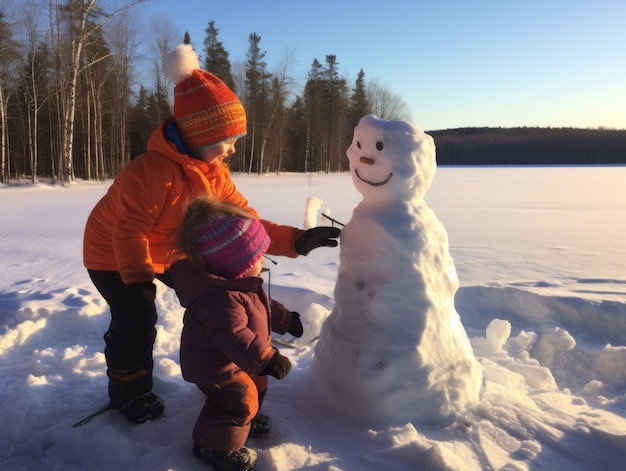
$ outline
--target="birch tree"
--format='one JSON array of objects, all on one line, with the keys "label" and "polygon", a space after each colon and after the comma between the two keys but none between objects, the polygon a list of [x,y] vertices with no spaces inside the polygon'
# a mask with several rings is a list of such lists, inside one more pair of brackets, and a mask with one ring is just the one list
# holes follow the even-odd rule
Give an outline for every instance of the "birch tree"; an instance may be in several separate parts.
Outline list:
[{"label": "birch tree", "polygon": [[[79,75],[83,67],[81,60],[83,49],[94,33],[100,31],[103,25],[121,12],[143,1],[139,0],[130,1],[111,13],[107,13],[97,5],[97,0],[69,0],[63,5],[57,0],[49,0],[55,4],[50,8],[56,20],[54,24],[56,55],[58,65],[56,79],[57,86],[62,105],[61,149],[58,165],[58,178],[63,182],[74,181],[73,156],[73,148],[76,107],[76,94]],[[84,67],[88,67],[92,64],[85,64]],[[61,55],[61,47],[64,53]]]},{"label": "birch tree", "polygon": [[[107,114],[112,117],[113,102],[124,101],[124,96],[128,95],[128,91],[123,91],[113,100],[105,100],[108,91],[113,90],[112,83],[114,74],[113,59],[101,33],[97,32],[86,45],[83,62],[87,65],[81,74],[84,92],[83,97],[83,126],[87,129],[82,133],[85,137],[83,144],[83,174],[85,179],[91,179],[93,171],[98,179],[104,179],[105,144],[104,139],[105,134],[104,123],[105,108],[108,104]],[[110,154],[112,146],[108,146]],[[115,122],[115,118],[108,120]]]},{"label": "birch tree", "polygon": [[[182,41],[178,39],[179,33],[169,18],[160,16],[153,21],[153,41],[155,54],[152,61],[155,84],[155,91],[157,103],[158,116],[155,117],[157,123],[169,115],[173,106],[173,95],[169,94],[170,86],[170,82],[163,69],[163,58],[178,45]],[[162,106],[163,102],[167,103],[167,107]]]},{"label": "birch tree", "polygon": [[[57,64],[56,79],[61,105],[61,151],[57,165],[58,177],[61,182],[74,181],[73,156],[73,148],[77,85],[80,68],[81,53],[86,42],[95,29],[100,27],[99,23],[92,26],[88,22],[89,17],[96,4],[96,0],[71,0],[65,5],[60,4],[59,0],[54,0],[54,10],[56,21],[55,27],[57,40],[56,47],[56,56],[59,60]],[[68,27],[68,35],[64,34],[63,26],[64,22]],[[60,53],[62,48],[66,54]]]},{"label": "birch tree", "polygon": [[[294,78],[291,71],[294,64],[293,51],[289,49],[286,49],[280,61],[274,69],[271,75],[271,79],[270,98],[267,104],[269,113],[265,130],[263,134],[262,149],[263,160],[267,162],[265,171],[268,172],[274,170],[279,173],[283,168],[283,156],[286,145],[286,122],[287,102],[292,92],[292,88],[295,82]],[[265,158],[266,154],[270,157]]]},{"label": "birch tree", "polygon": [[10,172],[8,155],[9,151],[8,114],[9,96],[15,90],[12,86],[16,77],[15,72],[20,56],[18,44],[13,38],[13,33],[9,25],[5,20],[5,16],[4,12],[0,11],[0,183],[4,183],[9,178]]},{"label": "birch tree", "polygon": [[[132,65],[136,56],[137,36],[136,18],[129,12],[124,12],[107,31],[107,41],[112,53],[113,67],[112,93],[117,98],[111,101],[112,108],[111,133],[112,138],[111,145],[111,165],[110,172],[114,175],[130,161],[130,149],[129,126],[131,103],[130,89],[134,71]],[[106,177],[105,169],[101,168],[98,178],[102,179]]]},{"label": "birch tree", "polygon": [[369,107],[369,112],[381,118],[391,120],[410,120],[411,116],[410,109],[408,105],[402,98],[387,87],[381,84],[376,79],[368,82],[366,89],[367,100]]},{"label": "birch tree", "polygon": [[23,4],[23,10],[21,15],[27,43],[27,58],[23,66],[23,99],[25,103],[28,141],[28,158],[31,174],[31,180],[33,184],[37,183],[39,156],[39,147],[38,149],[40,123],[39,114],[47,98],[46,69],[44,64],[47,59],[40,54],[46,49],[38,46],[43,38],[39,30],[40,26],[36,20],[36,12],[39,7],[34,1],[29,0]]}]

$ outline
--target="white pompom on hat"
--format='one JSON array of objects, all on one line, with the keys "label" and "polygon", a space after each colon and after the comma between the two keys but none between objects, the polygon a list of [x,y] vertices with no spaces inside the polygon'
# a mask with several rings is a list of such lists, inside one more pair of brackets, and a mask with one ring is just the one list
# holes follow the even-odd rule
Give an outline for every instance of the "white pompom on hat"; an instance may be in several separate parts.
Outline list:
[{"label": "white pompom on hat", "polygon": [[165,56],[163,65],[165,74],[170,80],[176,84],[185,79],[189,78],[194,70],[200,69],[200,62],[199,57],[194,50],[191,44],[180,44],[172,51]]},{"label": "white pompom on hat", "polygon": [[167,77],[175,83],[174,96],[174,116],[183,140],[188,148],[195,154],[204,148],[212,146],[228,140],[236,139],[246,134],[246,118],[245,109],[236,95],[228,87],[225,83],[212,73],[201,70],[198,56],[190,44],[181,44],[165,56],[163,66]]}]

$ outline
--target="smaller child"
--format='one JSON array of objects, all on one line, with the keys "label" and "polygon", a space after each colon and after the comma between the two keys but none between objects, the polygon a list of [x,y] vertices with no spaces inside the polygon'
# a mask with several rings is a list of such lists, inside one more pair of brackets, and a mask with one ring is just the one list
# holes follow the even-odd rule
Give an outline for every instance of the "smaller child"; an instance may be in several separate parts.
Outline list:
[{"label": "smaller child", "polygon": [[281,380],[290,372],[291,362],[271,345],[270,329],[281,334],[288,332],[297,337],[302,336],[303,330],[298,313],[289,311],[281,304],[268,298],[262,287],[263,280],[259,275],[270,240],[260,221],[244,210],[227,202],[212,200],[202,197],[191,203],[185,213],[179,236],[179,249],[184,257],[170,268],[171,280],[182,305],[186,308],[180,346],[180,363],[184,379],[195,384],[207,396],[193,431],[193,454],[219,470],[250,470],[256,465],[257,452],[244,446],[248,436],[259,436],[270,430],[269,418],[258,412],[267,390],[267,374]]}]

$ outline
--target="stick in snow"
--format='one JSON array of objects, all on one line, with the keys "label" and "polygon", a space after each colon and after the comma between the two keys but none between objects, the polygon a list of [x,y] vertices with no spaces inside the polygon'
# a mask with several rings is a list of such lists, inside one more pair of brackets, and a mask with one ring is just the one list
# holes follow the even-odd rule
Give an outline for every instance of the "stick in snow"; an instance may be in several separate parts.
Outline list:
[{"label": "stick in snow", "polygon": [[[271,342],[275,343],[275,344],[284,346],[290,348],[295,348],[293,349],[300,347],[301,345],[292,340],[287,340],[279,337],[277,338],[272,337]],[[318,340],[319,340],[319,335],[311,339],[308,343],[308,345],[312,345],[314,343]]]},{"label": "stick in snow", "polygon": [[321,216],[327,219],[333,223],[334,225],[335,223],[343,227],[346,225],[329,216],[324,213],[321,213]]},{"label": "stick in snow", "polygon": [[83,425],[89,422],[94,418],[98,416],[111,409],[111,408],[110,404],[106,404],[108,405],[102,407],[96,411],[80,420],[72,425],[72,427],[78,427]]},{"label": "stick in snow", "polygon": [[271,341],[276,344],[284,346],[290,348],[294,348],[294,349],[298,347],[296,343],[292,341],[290,341],[280,338],[272,338]]}]

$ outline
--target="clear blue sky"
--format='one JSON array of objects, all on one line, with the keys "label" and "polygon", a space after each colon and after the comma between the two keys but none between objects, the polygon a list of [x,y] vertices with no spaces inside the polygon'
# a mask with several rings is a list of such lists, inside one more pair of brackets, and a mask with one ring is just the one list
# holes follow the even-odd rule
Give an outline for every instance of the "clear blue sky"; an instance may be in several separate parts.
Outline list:
[{"label": "clear blue sky", "polygon": [[[219,30],[219,38],[233,61],[245,61],[249,34],[256,32],[270,70],[277,65],[289,50],[295,59],[294,74],[303,84],[314,58],[324,63],[326,54],[336,54],[340,72],[352,86],[360,69],[365,70],[365,80],[375,80],[403,98],[410,107],[413,120],[427,130],[472,126],[501,126],[604,127],[626,129],[626,0],[598,0],[594,2],[578,0],[322,0],[312,1],[290,0],[149,0],[140,10],[144,19],[168,17],[175,30],[189,33],[196,50],[202,51],[206,27],[212,19]],[[146,41],[153,36],[145,30]]]}]

